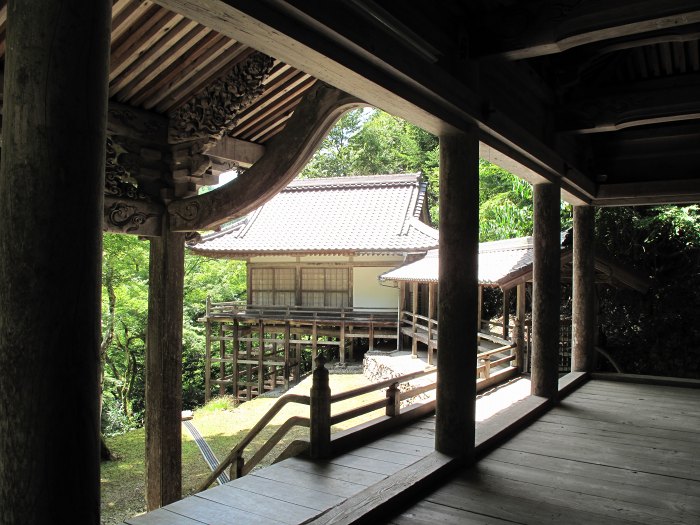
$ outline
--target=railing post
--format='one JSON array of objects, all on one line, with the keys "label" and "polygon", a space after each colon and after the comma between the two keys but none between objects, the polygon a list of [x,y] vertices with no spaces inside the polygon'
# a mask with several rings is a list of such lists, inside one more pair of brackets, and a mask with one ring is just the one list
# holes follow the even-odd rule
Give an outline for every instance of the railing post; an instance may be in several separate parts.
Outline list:
[{"label": "railing post", "polygon": [[232,462],[229,472],[229,478],[232,480],[241,478],[243,475],[244,459],[242,455],[244,451],[239,450],[235,458]]},{"label": "railing post", "polygon": [[484,379],[488,379],[490,376],[490,357],[488,357],[482,361],[483,367],[484,365],[483,375]]},{"label": "railing post", "polygon": [[392,417],[400,415],[400,391],[398,387],[398,383],[393,383],[386,391],[387,404],[386,411],[386,415]]},{"label": "railing post", "polygon": [[313,373],[313,381],[310,393],[310,456],[314,459],[326,458],[330,456],[330,428],[331,406],[331,393],[329,385],[329,373],[325,366],[325,359],[322,354],[317,356],[315,360],[316,366]]}]

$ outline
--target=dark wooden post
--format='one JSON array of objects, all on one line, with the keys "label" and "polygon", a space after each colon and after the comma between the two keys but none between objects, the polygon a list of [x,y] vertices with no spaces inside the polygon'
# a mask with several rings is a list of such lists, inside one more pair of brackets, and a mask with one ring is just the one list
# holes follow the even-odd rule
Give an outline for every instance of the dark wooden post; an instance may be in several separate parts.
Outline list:
[{"label": "dark wooden post", "polygon": [[398,383],[393,383],[386,391],[387,404],[386,409],[386,415],[392,417],[400,415],[400,395],[401,393],[399,389]]},{"label": "dark wooden post", "polygon": [[149,281],[149,306],[146,363],[146,411],[145,422],[146,444],[146,492],[147,508],[151,510],[180,499],[181,495],[181,422],[182,400],[182,330],[185,233],[169,233],[164,224],[162,237],[151,239]]},{"label": "dark wooden post", "polygon": [[11,524],[66,522],[100,523],[99,455],[100,451],[100,281],[111,1],[77,0],[68,7],[62,0],[23,0],[9,2],[6,35],[0,188],[0,416],[0,523]]},{"label": "dark wooden post", "polygon": [[526,372],[525,355],[525,321],[526,299],[526,283],[517,284],[516,301],[516,323],[515,327],[516,335],[516,353],[517,359],[516,364],[522,372]]},{"label": "dark wooden post", "polygon": [[405,304],[406,291],[407,283],[400,281],[398,283],[399,290],[398,311],[397,334],[397,350],[403,350],[404,346],[404,337],[402,334],[403,313]]},{"label": "dark wooden post", "polygon": [[594,353],[594,340],[597,332],[595,324],[595,294],[594,271],[595,258],[594,249],[594,208],[590,206],[574,206],[574,228],[572,298],[572,371],[581,372],[592,372]]},{"label": "dark wooden post", "polygon": [[531,367],[531,389],[533,395],[555,399],[558,391],[558,354],[560,323],[560,263],[561,259],[560,226],[560,191],[558,185],[551,183],[541,183],[534,186],[533,190],[534,218],[534,275],[532,312],[533,336]]},{"label": "dark wooden post", "polygon": [[325,358],[320,353],[315,360],[316,367],[313,373],[313,381],[310,393],[310,457],[316,459],[330,457],[330,428],[331,406],[331,393],[329,385],[329,373],[325,366]]},{"label": "dark wooden post", "polygon": [[205,329],[205,403],[209,401],[211,396],[211,320],[208,316],[207,319]]},{"label": "dark wooden post", "polygon": [[411,309],[412,313],[412,337],[411,350],[413,358],[417,358],[417,324],[418,304],[418,282],[412,282],[412,305]]},{"label": "dark wooden post", "polygon": [[483,297],[483,287],[480,285],[478,285],[477,296],[477,332],[480,332],[482,327],[482,319]]},{"label": "dark wooden post", "polygon": [[428,364],[433,364],[433,352],[434,348],[433,337],[434,330],[433,325],[435,317],[435,290],[436,284],[432,282],[428,284],[428,331],[427,335],[428,343]]},{"label": "dark wooden post", "polygon": [[466,132],[446,134],[440,137],[440,229],[439,252],[440,262],[438,312],[439,325],[438,334],[436,437],[436,451],[472,460],[474,455],[477,339],[474,334],[464,330],[466,320],[474,320],[477,316],[478,214],[478,135],[475,127]]},{"label": "dark wooden post", "polygon": [[509,315],[509,294],[510,290],[506,289],[507,290],[503,290],[503,303],[502,307],[503,311],[503,322],[502,333],[503,339],[508,339],[509,335],[509,322],[510,324]]}]

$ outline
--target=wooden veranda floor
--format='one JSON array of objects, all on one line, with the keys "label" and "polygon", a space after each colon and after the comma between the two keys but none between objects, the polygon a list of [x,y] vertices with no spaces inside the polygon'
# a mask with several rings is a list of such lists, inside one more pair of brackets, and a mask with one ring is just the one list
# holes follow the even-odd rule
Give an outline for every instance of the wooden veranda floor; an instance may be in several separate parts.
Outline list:
[{"label": "wooden veranda floor", "polygon": [[700,390],[591,380],[532,424],[482,459],[474,467],[463,470],[425,498],[387,522],[404,525],[424,523],[495,524],[515,523],[522,524],[700,524]]},{"label": "wooden veranda floor", "polygon": [[[459,471],[445,481],[431,482],[429,491],[419,492],[401,512],[387,515],[384,508],[375,507],[371,518],[363,523],[424,524],[430,523],[479,524],[519,523],[524,524],[631,524],[700,523],[700,389],[658,386],[591,380],[525,429],[481,459],[475,466]],[[350,523],[368,509],[364,501],[397,487],[413,487],[412,472],[433,463],[434,418],[428,418],[334,459],[321,461],[293,458],[126,522],[136,525],[151,524],[194,525],[204,523],[286,524],[317,523]],[[528,398],[518,403],[520,411],[543,408],[541,398]],[[495,434],[497,425],[486,422],[477,425],[477,434]]]}]

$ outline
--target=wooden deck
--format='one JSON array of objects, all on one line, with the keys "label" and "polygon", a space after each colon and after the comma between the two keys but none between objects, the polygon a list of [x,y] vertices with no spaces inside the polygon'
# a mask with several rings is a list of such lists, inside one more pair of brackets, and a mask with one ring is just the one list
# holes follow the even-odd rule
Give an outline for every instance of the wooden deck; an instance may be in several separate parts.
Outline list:
[{"label": "wooden deck", "polygon": [[398,472],[433,452],[434,442],[434,419],[432,417],[328,461],[316,461],[300,458],[291,458],[228,483],[205,491],[144,515],[130,519],[126,523],[137,525],[169,524],[176,525],[194,525],[203,523],[252,524],[300,524],[336,506],[358,493]]},{"label": "wooden deck", "polygon": [[700,523],[700,390],[591,380],[527,428],[479,461],[474,467],[464,470],[413,506],[385,522],[403,525],[424,523],[485,524],[517,523],[522,524],[694,524]]},{"label": "wooden deck", "polygon": [[[134,525],[224,523],[266,524],[351,523],[358,518],[364,523],[388,523],[406,525],[426,523],[493,524],[505,523],[610,524],[696,524],[700,523],[700,389],[656,386],[593,380],[581,387],[522,431],[481,459],[474,467],[461,470],[444,482],[431,482],[429,492],[414,494],[402,512],[388,515],[381,503],[371,508],[372,517],[360,518],[374,495],[413,487],[416,471],[434,468],[436,473],[447,462],[433,452],[435,418],[428,418],[326,462],[293,458],[126,522]],[[503,423],[493,418],[477,425],[477,442],[498,432]],[[545,409],[544,400],[530,397],[515,405],[513,413]]]}]

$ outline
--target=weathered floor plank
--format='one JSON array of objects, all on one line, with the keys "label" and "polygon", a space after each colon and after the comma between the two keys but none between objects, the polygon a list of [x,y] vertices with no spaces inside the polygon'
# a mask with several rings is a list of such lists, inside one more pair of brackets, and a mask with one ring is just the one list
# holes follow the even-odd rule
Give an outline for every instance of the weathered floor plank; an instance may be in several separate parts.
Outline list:
[{"label": "weathered floor plank", "polygon": [[253,473],[251,475],[266,479],[295,485],[304,488],[337,496],[348,498],[366,488],[369,484],[364,484],[354,483],[328,477],[321,475],[285,468],[280,463],[260,470]]},{"label": "weathered floor plank", "polygon": [[586,384],[517,435],[413,506],[387,521],[394,524],[443,523],[450,524],[467,523],[600,524],[673,524],[696,525],[700,520],[700,390],[595,380]]},{"label": "weathered floor plank", "polygon": [[292,458],[279,464],[279,467],[313,474],[337,480],[360,484],[364,486],[369,486],[385,479],[387,475],[380,474],[359,469],[349,466],[341,465],[327,461],[313,461],[302,458]]},{"label": "weathered floor plank", "polygon": [[[499,525],[505,523],[538,524],[661,524],[698,525],[700,516],[700,390],[592,380],[470,468],[464,469],[411,506],[384,521],[398,525],[443,524],[474,524]],[[128,521],[132,525],[196,525],[202,523],[283,523],[289,525],[308,521],[354,523],[354,516],[328,510],[354,501],[360,513],[373,506],[367,502],[383,500],[386,493],[409,491],[415,497],[410,477],[434,450],[434,417],[430,417],[336,458],[321,461],[293,458],[154,512]],[[522,408],[538,402],[537,398],[521,401]],[[482,434],[491,423],[480,423]]]},{"label": "weathered floor plank", "polygon": [[268,496],[240,489],[229,483],[224,485],[218,486],[199,494],[200,497],[212,500],[253,514],[257,514],[280,521],[289,525],[301,523],[317,515],[320,511],[308,507],[272,498]]},{"label": "weathered floor plank", "polygon": [[512,524],[517,522],[474,513],[460,509],[436,504],[429,501],[422,501],[391,521],[391,525],[433,525],[437,523],[447,523],[445,522],[458,523],[461,525],[495,525]]}]

